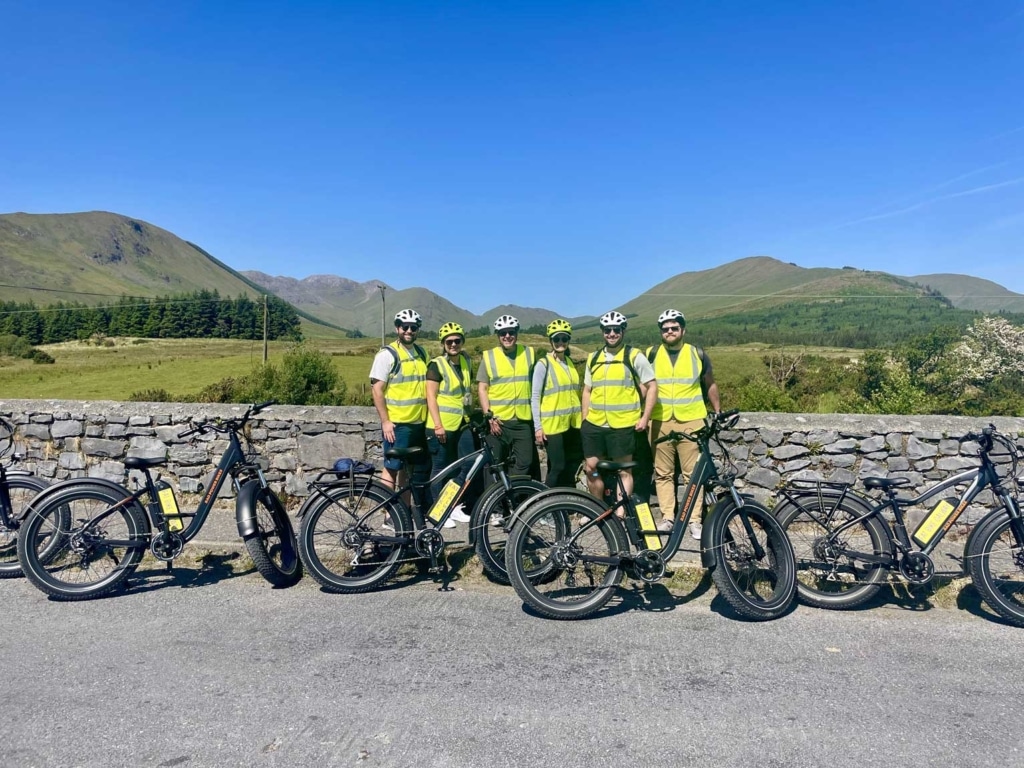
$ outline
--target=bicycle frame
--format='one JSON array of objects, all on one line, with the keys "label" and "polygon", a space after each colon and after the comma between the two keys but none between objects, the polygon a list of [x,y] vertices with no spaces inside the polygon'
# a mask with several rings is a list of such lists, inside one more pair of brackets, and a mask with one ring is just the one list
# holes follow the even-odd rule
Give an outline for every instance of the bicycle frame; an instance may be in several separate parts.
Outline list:
[{"label": "bicycle frame", "polygon": [[31,473],[25,470],[11,470],[6,464],[0,464],[0,525],[10,530],[17,526],[20,521],[13,518],[13,507],[10,496],[10,490],[7,481],[8,476],[32,476]]}]

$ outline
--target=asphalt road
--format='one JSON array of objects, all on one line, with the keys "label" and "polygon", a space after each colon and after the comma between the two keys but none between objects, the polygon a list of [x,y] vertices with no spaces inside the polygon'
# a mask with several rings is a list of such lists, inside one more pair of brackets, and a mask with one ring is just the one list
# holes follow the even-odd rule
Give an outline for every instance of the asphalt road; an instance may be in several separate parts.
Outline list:
[{"label": "asphalt road", "polygon": [[527,612],[511,590],[477,583],[441,593],[430,581],[415,580],[367,595],[341,596],[323,593],[308,578],[290,590],[273,590],[255,575],[236,575],[216,564],[208,570],[180,569],[174,578],[155,572],[124,594],[87,603],[53,603],[22,580],[0,582],[3,609],[0,766],[14,766],[485,766],[674,766],[1024,766],[1024,674],[1018,673],[1024,631],[1000,623],[965,597],[961,609],[916,611],[896,606],[841,614],[800,608],[775,623],[751,624],[734,619],[714,593],[671,595],[661,587],[626,592],[595,619],[568,624],[541,619]]}]

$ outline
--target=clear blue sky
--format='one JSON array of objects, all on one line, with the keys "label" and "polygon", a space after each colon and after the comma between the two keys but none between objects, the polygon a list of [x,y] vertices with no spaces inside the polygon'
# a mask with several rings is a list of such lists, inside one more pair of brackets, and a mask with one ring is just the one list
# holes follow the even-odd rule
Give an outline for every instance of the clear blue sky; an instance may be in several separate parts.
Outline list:
[{"label": "clear blue sky", "polygon": [[972,273],[1024,293],[1024,7],[1022,0],[755,2],[376,2],[0,2],[0,212],[115,211],[151,222],[197,243],[233,267],[301,278],[318,272],[430,288],[473,312],[505,302],[592,315],[625,302],[670,276],[758,254],[809,266],[854,266],[908,275],[936,272]]}]

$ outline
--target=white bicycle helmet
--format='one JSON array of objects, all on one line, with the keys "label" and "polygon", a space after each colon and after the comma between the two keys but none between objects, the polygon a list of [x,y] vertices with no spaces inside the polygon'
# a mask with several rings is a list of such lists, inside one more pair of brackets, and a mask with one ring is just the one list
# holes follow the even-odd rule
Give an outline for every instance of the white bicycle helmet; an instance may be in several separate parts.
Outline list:
[{"label": "white bicycle helmet", "polygon": [[520,326],[518,319],[510,315],[502,315],[494,321],[493,327],[496,332],[503,330],[519,330]]},{"label": "white bicycle helmet", "polygon": [[395,314],[394,321],[396,326],[403,324],[414,324],[418,326],[422,325],[422,319],[417,311],[410,309],[404,309]]},{"label": "white bicycle helmet", "polygon": [[660,326],[666,322],[672,320],[678,320],[681,326],[685,327],[685,318],[682,312],[674,309],[668,309],[661,313],[658,318],[657,323]]},{"label": "white bicycle helmet", "polygon": [[600,327],[621,326],[624,330],[627,326],[627,319],[622,313],[613,310],[602,315],[599,321]]}]

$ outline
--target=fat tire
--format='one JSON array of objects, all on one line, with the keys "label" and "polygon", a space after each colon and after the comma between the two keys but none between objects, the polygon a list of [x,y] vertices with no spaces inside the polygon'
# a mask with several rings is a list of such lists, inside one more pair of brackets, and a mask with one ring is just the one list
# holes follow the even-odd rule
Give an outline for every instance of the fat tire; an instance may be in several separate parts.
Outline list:
[{"label": "fat tire", "polygon": [[[796,572],[793,549],[780,524],[764,506],[749,501],[739,508],[730,501],[719,504],[712,513],[712,552],[715,563],[711,574],[720,594],[738,615],[751,621],[765,621],[780,617],[790,609],[796,597]],[[747,516],[765,553],[765,557],[752,562],[753,550],[742,522],[742,515]]]},{"label": "fat tire", "polygon": [[[87,484],[82,487],[70,487],[46,500],[39,506],[30,509],[23,520],[18,539],[19,561],[27,579],[44,593],[58,600],[73,601],[97,598],[109,593],[121,586],[137,568],[145,552],[150,533],[149,520],[137,500],[124,505],[98,523],[93,522],[99,512],[120,502],[127,496],[105,487]],[[109,571],[90,582],[69,580],[72,573],[86,571],[93,562],[108,565],[107,558],[114,562]],[[86,533],[90,539],[86,553],[73,551],[72,544],[76,535]],[[117,540],[138,541],[139,545],[126,546],[114,548],[107,543],[110,538]],[[29,542],[43,542],[43,546],[33,546]],[[116,530],[110,535],[110,526],[116,526]]]},{"label": "fat tire", "polygon": [[[882,563],[860,564],[847,558],[841,563],[825,562],[814,552],[814,545],[832,534],[833,529],[855,517],[861,517],[870,507],[865,507],[849,497],[842,499],[823,497],[823,502],[830,505],[824,510],[817,494],[793,496],[795,502],[786,502],[775,514],[793,548],[797,572],[797,594],[800,601],[813,607],[835,610],[848,610],[861,606],[875,596],[887,578],[888,570]],[[892,552],[891,539],[885,526],[873,516],[862,520],[842,534],[842,542],[856,541],[857,549],[870,547],[872,554],[881,556]],[[843,574],[853,581],[837,581],[833,569],[841,566]],[[813,504],[815,516],[808,515],[806,508]],[[850,584],[840,592],[836,590]]]},{"label": "fat tire", "polygon": [[[563,620],[582,619],[600,610],[611,598],[617,585],[623,580],[624,569],[620,563],[608,566],[598,583],[589,585],[589,592],[578,599],[564,601],[555,597],[560,584],[564,583],[567,590],[580,590],[575,577],[590,578],[584,568],[558,569],[546,555],[558,540],[554,536],[564,536],[565,527],[555,522],[560,520],[571,526],[573,521],[591,521],[605,512],[606,508],[597,501],[579,492],[568,492],[533,504],[517,517],[506,547],[506,566],[512,585],[519,597],[537,613],[548,618]],[[597,523],[589,538],[596,557],[623,557],[629,554],[629,543],[621,522],[612,515]]]},{"label": "fat tire", "polygon": [[[35,476],[23,475],[7,475],[6,480],[11,500],[12,509],[10,511],[11,526],[7,528],[0,524],[0,579],[21,577],[22,571],[17,555],[17,535],[24,515],[32,498],[50,485],[44,480]],[[23,494],[17,491],[28,492]]]},{"label": "fat tire", "polygon": [[[978,525],[978,529],[971,538],[966,556],[972,581],[985,603],[1001,617],[1015,626],[1024,627],[1024,552],[1017,547],[1011,528],[1011,519],[1006,512],[998,511],[989,518],[983,519]],[[1014,593],[1016,599],[1010,599],[1009,590]],[[1011,582],[1010,576],[1016,577]]]},{"label": "fat tire", "polygon": [[[309,506],[303,514],[298,537],[298,553],[306,572],[327,591],[344,594],[366,592],[383,585],[395,572],[401,564],[407,545],[375,546],[373,554],[380,556],[379,562],[361,567],[354,559],[363,555],[342,545],[341,536],[358,519],[357,505],[364,505],[367,509],[380,503],[386,505],[367,520],[366,534],[413,537],[413,529],[409,509],[386,488],[373,482],[354,486],[347,483],[322,490],[325,495]],[[395,531],[382,529],[386,512]]]},{"label": "fat tire", "polygon": [[258,490],[253,499],[257,533],[244,539],[245,547],[257,570],[263,578],[275,587],[282,588],[292,586],[302,578],[302,564],[298,556],[295,535],[291,521],[277,498],[269,488],[263,487]]},{"label": "fat tire", "polygon": [[[510,493],[506,493],[504,486],[499,482],[485,492],[474,507],[470,522],[471,530],[476,531],[474,547],[484,571],[492,580],[505,585],[510,583],[505,564],[505,552],[509,529],[516,508],[521,504],[547,488],[544,484],[526,477],[509,478],[512,486]],[[491,516],[495,514],[500,514],[504,522],[499,526],[491,525]]]}]

